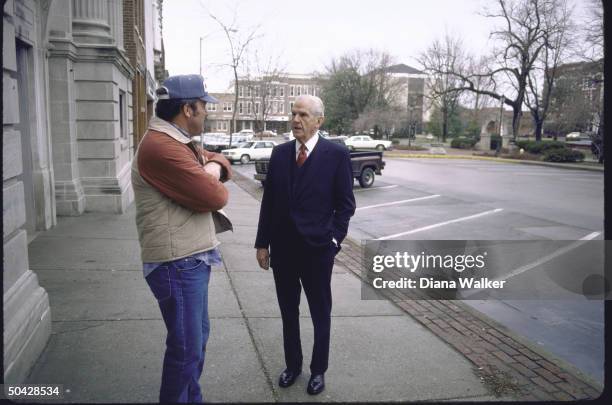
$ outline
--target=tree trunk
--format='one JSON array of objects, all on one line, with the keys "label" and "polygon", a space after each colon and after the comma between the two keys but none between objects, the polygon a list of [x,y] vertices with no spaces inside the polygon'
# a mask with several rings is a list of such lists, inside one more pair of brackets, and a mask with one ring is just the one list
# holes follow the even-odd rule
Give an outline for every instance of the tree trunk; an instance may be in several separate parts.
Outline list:
[{"label": "tree trunk", "polygon": [[513,105],[513,113],[512,130],[512,134],[513,140],[516,140],[519,131],[521,118],[522,116],[521,105],[519,104],[517,108],[517,105]]},{"label": "tree trunk", "polygon": [[535,119],[535,138],[536,142],[541,142],[542,138],[543,122],[541,119],[537,119],[536,121]]}]

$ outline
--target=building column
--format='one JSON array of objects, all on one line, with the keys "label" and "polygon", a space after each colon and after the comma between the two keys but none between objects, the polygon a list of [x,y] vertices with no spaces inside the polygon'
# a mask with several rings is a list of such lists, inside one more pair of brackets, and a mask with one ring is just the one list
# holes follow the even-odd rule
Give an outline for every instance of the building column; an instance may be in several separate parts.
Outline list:
[{"label": "building column", "polygon": [[76,110],[74,82],[74,62],[76,55],[76,49],[72,40],[72,23],[71,18],[73,1],[64,0],[54,2],[51,8],[48,22],[50,35],[49,42],[50,46],[48,63],[49,75],[49,93],[50,125],[53,148],[53,165],[55,178],[56,210],[57,214],[67,216],[81,215],[85,209],[85,197],[79,174],[77,155],[76,122]]}]

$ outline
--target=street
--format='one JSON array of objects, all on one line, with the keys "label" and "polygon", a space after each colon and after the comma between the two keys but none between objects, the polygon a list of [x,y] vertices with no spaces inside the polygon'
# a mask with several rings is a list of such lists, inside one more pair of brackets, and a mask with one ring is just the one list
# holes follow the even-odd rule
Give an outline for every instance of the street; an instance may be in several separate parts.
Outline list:
[{"label": "street", "polygon": [[[370,189],[354,188],[357,205],[357,211],[351,222],[348,235],[355,240],[374,239],[447,240],[603,240],[603,173],[547,167],[473,160],[441,159],[392,159],[386,157],[387,166]],[[541,346],[599,380],[603,381],[604,330],[603,301],[574,300],[561,301],[509,300],[465,301],[470,305],[533,343]],[[254,172],[254,164],[246,165],[235,165],[234,169],[252,179]]]}]

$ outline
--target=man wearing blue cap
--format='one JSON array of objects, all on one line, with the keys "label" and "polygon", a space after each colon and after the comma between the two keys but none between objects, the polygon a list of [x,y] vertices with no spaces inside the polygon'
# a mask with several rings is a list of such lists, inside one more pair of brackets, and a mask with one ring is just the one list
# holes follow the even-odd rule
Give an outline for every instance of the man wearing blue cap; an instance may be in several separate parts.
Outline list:
[{"label": "man wearing blue cap", "polygon": [[211,265],[220,264],[221,260],[216,233],[231,229],[231,224],[220,210],[228,203],[228,192],[223,183],[232,177],[230,164],[222,155],[206,151],[191,142],[191,137],[202,133],[206,115],[206,104],[219,102],[207,93],[201,75],[180,75],[169,77],[157,91],[156,117],[151,118],[148,130],[140,143],[132,165],[132,181],[136,205],[136,219],[145,279],[158,302],[167,331],[166,345],[159,398],[160,402],[203,402],[199,381],[203,369],[206,345],[209,333],[208,300],[208,285],[211,273]]}]

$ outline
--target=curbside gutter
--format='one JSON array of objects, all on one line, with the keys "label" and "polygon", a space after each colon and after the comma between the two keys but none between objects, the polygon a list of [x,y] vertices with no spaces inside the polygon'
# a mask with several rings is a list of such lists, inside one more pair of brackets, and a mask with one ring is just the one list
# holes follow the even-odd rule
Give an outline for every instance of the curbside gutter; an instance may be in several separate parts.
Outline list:
[{"label": "curbside gutter", "polygon": [[508,163],[523,164],[544,166],[567,169],[582,170],[600,172],[604,172],[604,166],[592,166],[574,163],[561,163],[547,162],[501,158],[483,156],[467,155],[462,155],[422,154],[398,153],[399,154],[391,153],[383,157],[390,158],[406,159],[415,158],[451,159],[457,159],[480,160]]}]

